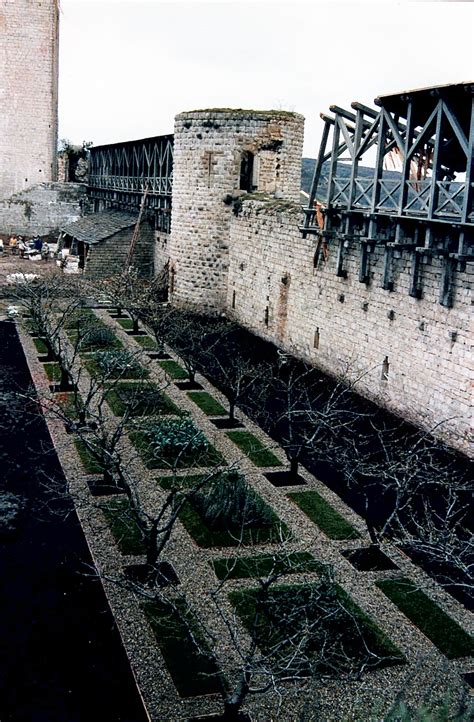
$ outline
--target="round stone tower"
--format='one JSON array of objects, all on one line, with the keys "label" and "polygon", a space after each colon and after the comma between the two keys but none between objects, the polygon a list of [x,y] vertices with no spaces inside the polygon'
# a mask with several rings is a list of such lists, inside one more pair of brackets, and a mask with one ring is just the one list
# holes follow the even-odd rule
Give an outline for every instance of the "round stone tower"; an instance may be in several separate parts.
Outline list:
[{"label": "round stone tower", "polygon": [[255,111],[218,109],[180,113],[175,119],[171,237],[169,246],[170,268],[170,298],[173,304],[211,314],[221,312],[225,306],[227,288],[228,246],[231,221],[245,198],[262,195],[299,202],[304,117],[296,113],[281,111]]}]

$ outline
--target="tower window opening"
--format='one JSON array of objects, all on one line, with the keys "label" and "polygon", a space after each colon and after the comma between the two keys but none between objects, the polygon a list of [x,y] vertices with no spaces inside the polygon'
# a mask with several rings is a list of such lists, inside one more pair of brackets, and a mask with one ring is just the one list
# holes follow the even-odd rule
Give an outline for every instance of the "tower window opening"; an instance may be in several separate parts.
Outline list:
[{"label": "tower window opening", "polygon": [[243,190],[247,192],[251,192],[256,189],[257,186],[255,182],[254,171],[254,167],[256,167],[255,158],[254,154],[249,151],[244,151],[242,154],[240,168],[240,190]]},{"label": "tower window opening", "polygon": [[389,374],[389,363],[388,356],[386,356],[383,361],[382,368],[381,380],[386,382],[387,380],[388,382]]}]

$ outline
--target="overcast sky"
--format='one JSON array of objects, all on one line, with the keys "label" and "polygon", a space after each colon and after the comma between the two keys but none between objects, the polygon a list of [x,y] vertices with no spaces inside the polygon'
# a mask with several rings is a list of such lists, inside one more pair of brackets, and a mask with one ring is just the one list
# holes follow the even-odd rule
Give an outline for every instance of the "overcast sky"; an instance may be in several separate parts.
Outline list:
[{"label": "overcast sky", "polygon": [[395,2],[380,0],[373,3],[347,2],[230,2],[166,2],[162,0],[61,0],[59,126],[59,136],[78,144],[84,140],[99,144],[173,132],[173,118],[178,112],[200,108],[221,107],[294,110],[306,116],[305,156],[316,156],[322,124],[318,115],[332,103],[348,107],[353,99],[372,105],[375,96],[412,88],[474,79],[474,5],[468,2]]}]

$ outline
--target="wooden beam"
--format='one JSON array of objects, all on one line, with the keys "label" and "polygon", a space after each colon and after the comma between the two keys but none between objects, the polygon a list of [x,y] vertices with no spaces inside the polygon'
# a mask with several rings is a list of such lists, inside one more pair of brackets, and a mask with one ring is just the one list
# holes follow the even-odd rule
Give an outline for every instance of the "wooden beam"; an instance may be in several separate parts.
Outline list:
[{"label": "wooden beam", "polygon": [[447,101],[442,101],[443,110],[451,126],[462,149],[466,156],[468,156],[469,150],[469,145],[468,140],[465,135],[460,125],[458,120],[446,102]]},{"label": "wooden beam", "polygon": [[462,223],[470,223],[469,217],[473,210],[474,190],[473,186],[474,182],[474,95],[471,98],[471,116],[470,121],[469,144],[468,156],[467,160],[465,186],[465,191],[462,216]]},{"label": "wooden beam", "polygon": [[431,180],[430,194],[428,208],[428,218],[432,220],[436,206],[439,193],[439,189],[437,183],[439,177],[441,165],[441,146],[442,138],[441,138],[443,122],[443,101],[439,100],[437,107],[435,138],[435,143],[433,159],[433,168]]}]

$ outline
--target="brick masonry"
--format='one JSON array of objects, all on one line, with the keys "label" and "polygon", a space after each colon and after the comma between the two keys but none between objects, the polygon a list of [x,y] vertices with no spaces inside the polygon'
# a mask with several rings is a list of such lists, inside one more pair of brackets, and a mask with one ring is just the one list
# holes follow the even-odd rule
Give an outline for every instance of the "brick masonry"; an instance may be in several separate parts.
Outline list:
[{"label": "brick masonry", "polygon": [[58,23],[59,13],[58,0],[0,0],[0,98],[2,110],[0,117],[0,200],[39,183],[54,181],[56,177],[57,124],[58,44]]},{"label": "brick masonry", "polygon": [[[411,255],[405,250],[393,262],[394,291],[381,289],[382,255],[378,248],[371,254],[369,284],[359,283],[359,254],[355,245],[347,247],[345,260],[346,278],[336,276],[336,248],[327,246],[314,268],[315,242],[313,238],[302,239],[298,227],[303,221],[298,202],[303,131],[303,118],[294,114],[209,111],[180,114],[176,119],[172,227],[169,244],[171,300],[174,304],[226,315],[285,350],[307,360],[337,378],[358,378],[358,391],[405,419],[434,432],[456,448],[472,454],[469,436],[472,366],[469,343],[471,272],[456,272],[452,309],[438,303],[441,271],[438,259],[432,257],[422,269],[422,299],[408,296]],[[262,148],[273,148],[274,160],[260,162],[257,192],[243,195],[238,185],[241,154],[247,149],[258,155]],[[232,199],[228,207],[223,199]]]}]

